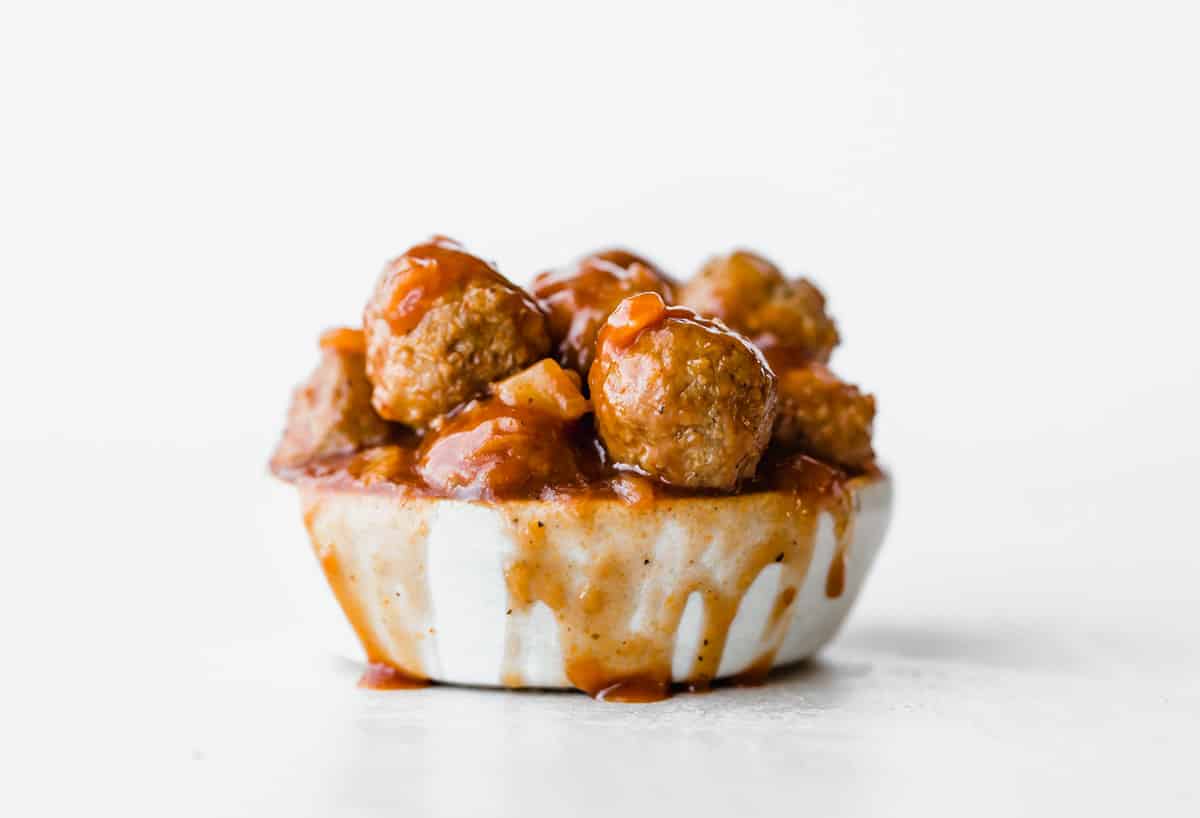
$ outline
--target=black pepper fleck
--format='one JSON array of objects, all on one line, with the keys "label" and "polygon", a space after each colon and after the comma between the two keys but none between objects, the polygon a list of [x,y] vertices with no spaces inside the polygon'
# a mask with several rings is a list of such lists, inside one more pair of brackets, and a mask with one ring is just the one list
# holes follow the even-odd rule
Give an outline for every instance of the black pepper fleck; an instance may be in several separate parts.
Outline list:
[{"label": "black pepper fleck", "polygon": [[784,558],[784,555],[785,554],[781,553],[776,557],[775,562],[778,562],[776,563],[782,562]]}]

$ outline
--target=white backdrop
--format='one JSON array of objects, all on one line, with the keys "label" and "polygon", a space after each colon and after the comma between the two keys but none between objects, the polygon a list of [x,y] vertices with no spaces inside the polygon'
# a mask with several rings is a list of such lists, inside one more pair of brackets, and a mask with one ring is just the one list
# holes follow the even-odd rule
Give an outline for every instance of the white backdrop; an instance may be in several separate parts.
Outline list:
[{"label": "white backdrop", "polygon": [[[381,263],[431,232],[452,234],[520,280],[598,245],[625,243],[685,277],[710,253],[745,243],[823,284],[845,339],[834,367],[879,396],[878,449],[896,473],[901,496],[892,537],[843,644],[885,669],[889,660],[979,672],[1071,674],[1090,694],[1059,693],[1100,741],[1114,697],[1136,708],[1119,736],[1154,734],[1156,792],[1185,796],[1170,764],[1197,750],[1197,537],[1191,511],[1200,460],[1200,331],[1195,318],[1200,276],[1200,64],[1195,3],[1018,2],[757,3],[13,3],[0,6],[0,256],[5,384],[0,434],[14,554],[5,606],[37,623],[14,633],[35,707],[19,707],[20,758],[53,764],[62,746],[45,725],[79,671],[136,715],[163,690],[129,691],[131,672],[153,657],[188,663],[200,656],[239,678],[257,678],[219,651],[232,640],[333,621],[297,529],[277,520],[275,490],[261,474],[291,387],[313,365],[318,330],[356,319]],[[186,724],[159,736],[158,762],[191,779],[207,751]],[[1000,766],[1046,740],[1033,724],[973,749]],[[89,756],[70,768],[114,798],[131,796]],[[1073,769],[1111,783],[1146,748]],[[215,778],[231,812],[258,784]],[[195,700],[228,702],[192,664]],[[147,739],[99,752],[140,764]],[[1103,800],[1112,806],[1150,783],[1135,776]],[[967,722],[951,706],[917,732]],[[1068,794],[1030,771],[1029,792]],[[73,700],[78,725],[100,717],[88,703]],[[267,788],[263,803],[279,809],[288,791]],[[1128,688],[1094,687],[1125,672]],[[160,720],[133,718],[132,735]]]}]

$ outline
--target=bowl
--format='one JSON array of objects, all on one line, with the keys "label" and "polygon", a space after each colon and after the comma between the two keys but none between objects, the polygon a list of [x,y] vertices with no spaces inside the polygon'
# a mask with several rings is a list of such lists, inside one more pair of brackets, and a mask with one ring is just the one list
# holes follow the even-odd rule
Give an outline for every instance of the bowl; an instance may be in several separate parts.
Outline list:
[{"label": "bowl", "polygon": [[299,484],[305,523],[321,566],[373,669],[363,678],[368,685],[390,687],[425,681],[516,688],[577,688],[604,700],[641,701],[662,698],[674,687],[703,688],[717,680],[759,682],[771,668],[807,658],[831,640],[852,606],[883,540],[892,505],[891,477],[878,472],[814,490],[769,490],[735,495],[624,497],[614,495],[484,502],[370,492],[355,485]]}]

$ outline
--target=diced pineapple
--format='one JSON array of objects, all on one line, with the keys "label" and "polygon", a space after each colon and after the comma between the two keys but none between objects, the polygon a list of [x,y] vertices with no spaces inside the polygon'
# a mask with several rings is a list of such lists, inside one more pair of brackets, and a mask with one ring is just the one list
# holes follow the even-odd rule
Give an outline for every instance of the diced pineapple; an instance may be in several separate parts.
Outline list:
[{"label": "diced pineapple", "polygon": [[582,395],[579,378],[576,373],[564,370],[554,360],[547,358],[492,386],[492,393],[503,403],[511,407],[530,409],[566,421],[572,421],[591,411],[590,402]]}]

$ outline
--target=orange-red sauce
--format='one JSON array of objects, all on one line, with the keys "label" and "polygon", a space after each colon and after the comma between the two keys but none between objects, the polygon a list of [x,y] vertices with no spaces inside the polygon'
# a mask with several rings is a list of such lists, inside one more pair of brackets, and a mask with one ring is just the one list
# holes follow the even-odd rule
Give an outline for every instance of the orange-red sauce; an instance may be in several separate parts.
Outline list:
[{"label": "orange-red sauce", "polygon": [[417,689],[429,686],[430,680],[411,676],[391,666],[380,663],[369,663],[358,682],[358,686],[365,689],[382,690]]},{"label": "orange-red sauce", "polygon": [[322,349],[328,349],[350,354],[364,355],[366,351],[365,335],[360,328],[339,327],[327,330],[320,336],[319,344]]},{"label": "orange-red sauce", "polygon": [[645,260],[627,251],[615,249],[598,252],[582,259],[573,267],[539,274],[533,284],[533,293],[544,308],[549,329],[558,346],[558,358],[568,367],[586,374],[592,360],[597,334],[606,319],[623,298],[642,292],[652,291],[665,297],[668,302],[673,298],[672,285],[661,271]]},{"label": "orange-red sauce", "polygon": [[652,329],[668,319],[687,322],[716,332],[727,333],[727,328],[682,306],[669,306],[657,292],[644,292],[625,298],[611,314],[597,335],[597,353],[601,355],[606,348],[617,351],[631,346],[644,331]]},{"label": "orange-red sauce", "polygon": [[392,261],[384,271],[381,314],[396,334],[404,334],[415,328],[438,297],[455,288],[464,288],[472,282],[489,283],[510,290],[534,311],[538,309],[532,299],[522,290],[511,284],[489,263],[465,251],[462,245],[444,236],[436,236],[428,242],[413,247]]}]

